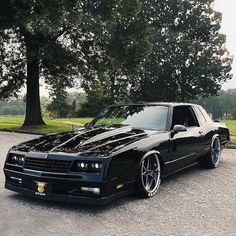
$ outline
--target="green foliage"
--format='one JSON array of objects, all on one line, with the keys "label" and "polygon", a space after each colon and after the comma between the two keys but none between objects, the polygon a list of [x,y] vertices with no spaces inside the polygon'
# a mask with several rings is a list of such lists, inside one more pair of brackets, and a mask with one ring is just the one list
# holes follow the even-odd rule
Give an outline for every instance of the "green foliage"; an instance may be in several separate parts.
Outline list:
[{"label": "green foliage", "polygon": [[232,60],[225,46],[225,36],[219,32],[221,19],[221,14],[213,10],[211,5],[213,1],[189,1],[176,0],[172,1],[151,1],[148,3],[153,4],[158,20],[154,23],[156,27],[155,38],[156,43],[152,53],[144,64],[143,70],[140,71],[140,76],[135,79],[131,88],[131,93],[134,100],[159,101],[188,101],[199,96],[199,95],[204,97],[216,94],[220,88],[221,84],[232,77],[230,73]]},{"label": "green foliage", "polygon": [[47,111],[50,112],[49,117],[54,118],[60,118],[69,117],[70,113],[70,107],[66,100],[65,100],[62,98],[56,98],[58,99],[54,99],[47,107]]},{"label": "green foliage", "polygon": [[[21,96],[20,97],[16,99],[12,99],[8,101],[0,101],[0,116],[17,115],[24,115],[25,113],[25,98]],[[44,110],[46,107],[48,103],[48,98],[42,97],[41,96],[41,101],[42,109]]]},{"label": "green foliage", "polygon": [[200,97],[196,100],[193,101],[193,102],[203,106],[209,113],[211,113],[214,119],[218,119],[224,117],[224,116],[228,117],[232,116],[233,118],[235,117],[236,103],[236,89],[231,89],[233,90],[221,91],[218,94],[218,96],[214,96],[207,98]]},{"label": "green foliage", "polygon": [[16,99],[14,100],[13,100],[6,102],[1,101],[0,104],[0,115],[8,116],[9,115],[24,115],[25,113],[25,104],[23,100],[21,99]]},{"label": "green foliage", "polygon": [[111,101],[110,101],[106,98],[104,96],[101,91],[89,91],[87,95],[87,100],[83,103],[81,105],[76,115],[76,116],[81,117],[93,117],[99,114]]},{"label": "green foliage", "polygon": [[86,101],[86,97],[85,93],[74,92],[70,93],[66,92],[63,88],[64,87],[59,85],[57,88],[54,87],[51,89],[50,96],[53,100],[48,104],[47,105],[46,110],[43,116],[47,115],[47,117],[55,118],[72,117],[76,117],[81,105],[82,104]]},{"label": "green foliage", "polygon": [[213,10],[212,5],[213,0],[198,0],[194,1],[182,0],[173,0],[169,1],[157,0],[146,1],[142,0],[60,0],[56,1],[48,0],[28,1],[18,0],[2,1],[1,6],[6,12],[0,14],[0,97],[6,99],[16,95],[23,85],[28,84],[26,116],[33,116],[26,123],[42,123],[42,119],[37,119],[37,116],[41,116],[38,92],[38,84],[39,78],[44,77],[47,84],[51,86],[53,101],[49,109],[59,112],[57,116],[68,115],[67,102],[62,91],[73,86],[78,81],[88,94],[88,101],[82,104],[79,114],[93,115],[107,103],[124,100],[167,101],[187,101],[200,96],[204,97],[215,95],[220,88],[222,83],[231,78],[230,74],[232,59],[225,47],[225,36],[219,32],[221,19],[221,14]]},{"label": "green foliage", "polygon": [[0,73],[0,86],[1,90],[0,97],[5,98],[15,95],[26,81],[26,73],[25,68],[29,60],[26,56],[26,49],[29,50],[28,45],[33,44],[35,48],[34,51],[28,51],[33,55],[37,55],[39,50],[41,73],[50,81],[58,73],[66,75],[67,74],[73,74],[72,66],[74,61],[70,51],[66,50],[64,45],[57,39],[69,28],[73,26],[76,27],[80,23],[81,17],[80,11],[82,4],[80,1],[68,1],[64,0],[58,1],[28,1],[18,0],[16,1],[5,1],[5,8],[7,11],[6,15],[0,17],[0,40],[1,56],[0,58],[2,65]]},{"label": "green foliage", "polygon": [[236,120],[236,108],[235,108],[231,110],[231,112],[232,118]]},{"label": "green foliage", "polygon": [[52,89],[51,93],[52,101],[47,106],[47,111],[48,111],[53,114],[51,116],[54,118],[58,118],[69,117],[71,112],[71,107],[69,104],[67,97],[68,96],[67,92],[60,88],[62,88],[63,87],[56,88],[58,89]]}]

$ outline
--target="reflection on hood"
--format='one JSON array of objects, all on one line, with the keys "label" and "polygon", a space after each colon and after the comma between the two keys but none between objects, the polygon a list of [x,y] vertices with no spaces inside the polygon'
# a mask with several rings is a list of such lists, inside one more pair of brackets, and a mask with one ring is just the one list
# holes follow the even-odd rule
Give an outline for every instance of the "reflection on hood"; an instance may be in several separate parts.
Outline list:
[{"label": "reflection on hood", "polygon": [[129,126],[126,126],[117,128],[111,127],[102,126],[96,128],[86,129],[82,129],[78,131],[65,133],[46,135],[34,140],[23,143],[17,146],[13,147],[14,150],[29,152],[31,151],[36,152],[56,152],[77,153],[78,155],[91,156],[106,156],[119,149],[123,147],[141,139],[147,136],[147,133],[142,130],[138,129],[133,129]]}]

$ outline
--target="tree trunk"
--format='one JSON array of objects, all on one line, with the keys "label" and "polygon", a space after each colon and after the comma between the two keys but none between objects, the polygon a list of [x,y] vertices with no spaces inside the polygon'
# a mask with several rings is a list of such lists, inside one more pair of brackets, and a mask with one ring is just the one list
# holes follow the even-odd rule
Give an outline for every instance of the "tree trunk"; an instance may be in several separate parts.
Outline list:
[{"label": "tree trunk", "polygon": [[26,39],[26,47],[27,69],[27,80],[26,107],[26,111],[25,120],[23,124],[23,126],[39,125],[45,125],[45,124],[42,118],[40,102],[39,85],[39,48],[37,45],[37,43],[32,40],[28,39]]}]

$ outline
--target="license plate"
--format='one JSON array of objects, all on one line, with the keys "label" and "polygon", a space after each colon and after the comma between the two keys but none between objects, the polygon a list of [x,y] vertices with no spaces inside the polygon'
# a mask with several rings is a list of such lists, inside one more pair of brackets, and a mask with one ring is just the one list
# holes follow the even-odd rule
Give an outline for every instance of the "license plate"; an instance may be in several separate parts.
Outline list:
[{"label": "license plate", "polygon": [[52,191],[52,184],[48,182],[37,181],[33,181],[33,190],[37,196],[38,195],[45,196],[46,194],[50,194]]}]

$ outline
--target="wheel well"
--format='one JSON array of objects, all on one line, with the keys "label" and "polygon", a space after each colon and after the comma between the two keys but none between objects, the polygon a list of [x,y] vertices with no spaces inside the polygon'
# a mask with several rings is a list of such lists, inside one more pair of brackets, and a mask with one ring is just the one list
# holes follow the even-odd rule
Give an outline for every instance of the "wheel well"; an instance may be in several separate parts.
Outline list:
[{"label": "wheel well", "polygon": [[157,154],[160,162],[161,168],[161,173],[163,173],[164,169],[164,162],[160,154],[161,153]]}]

